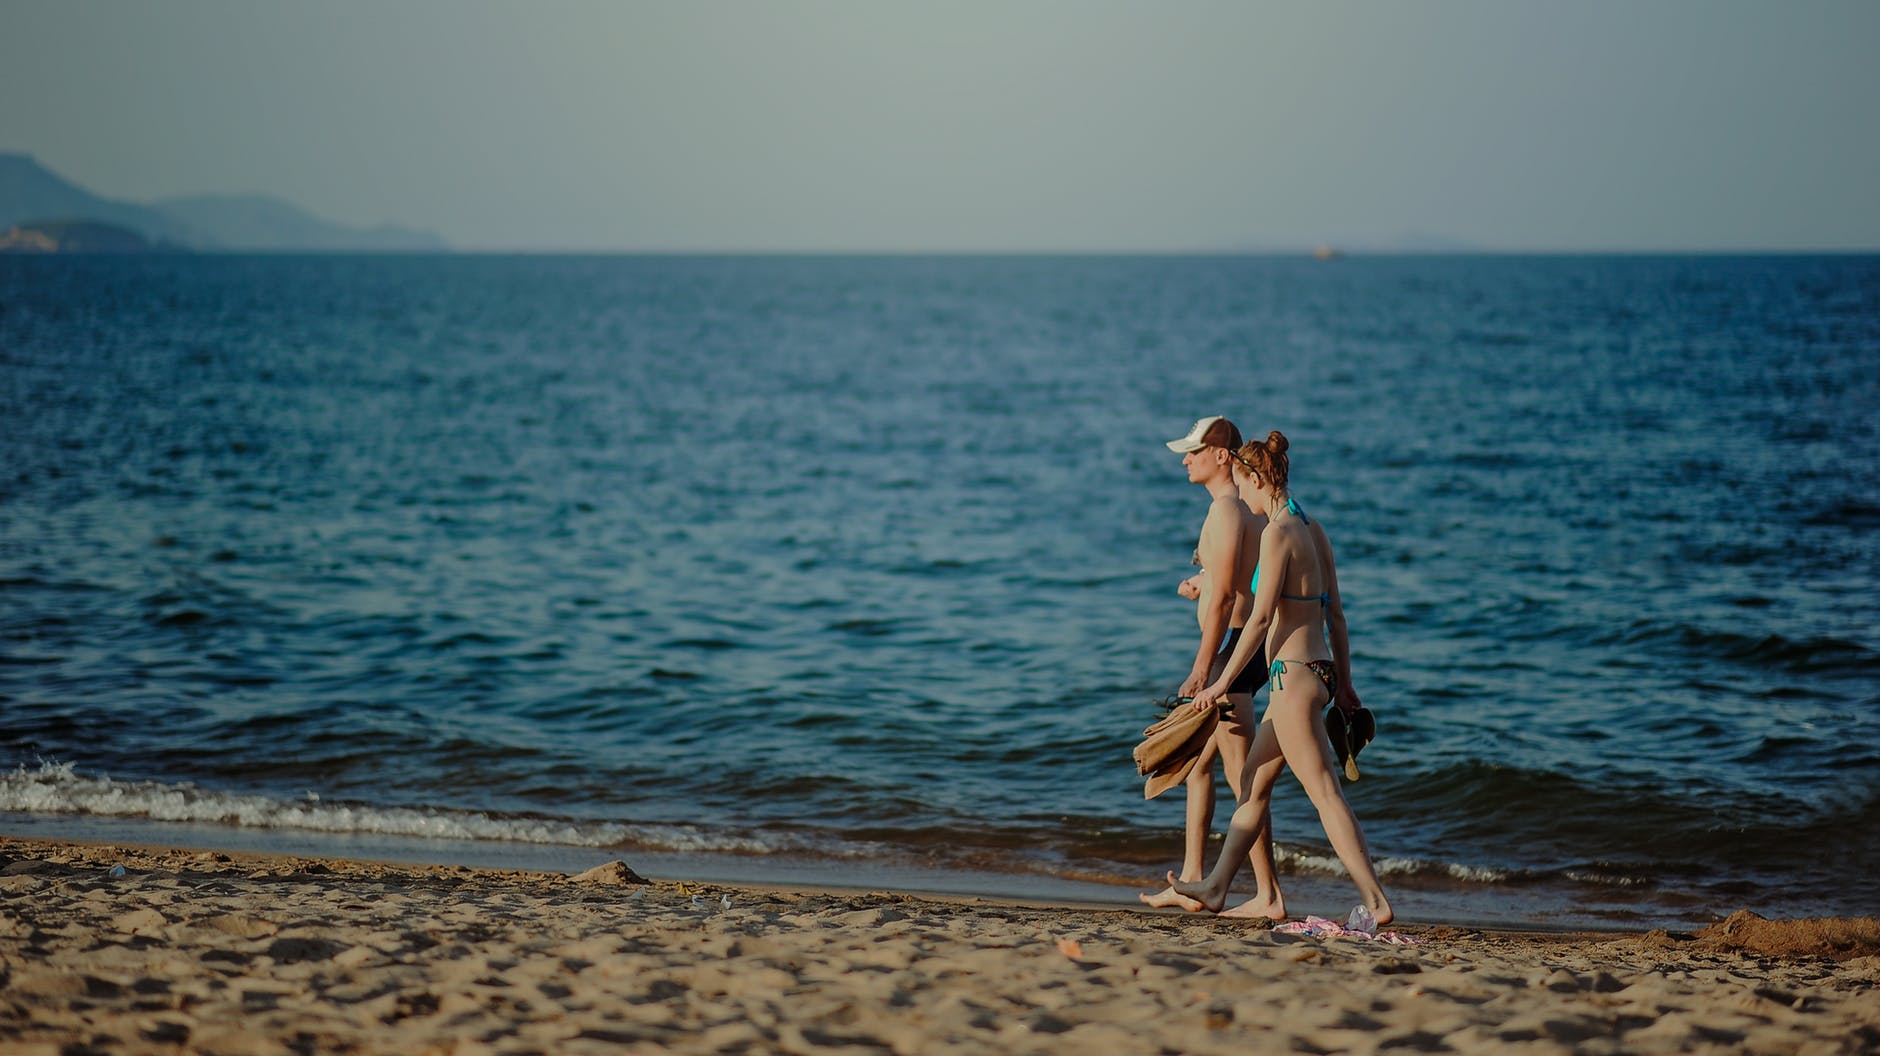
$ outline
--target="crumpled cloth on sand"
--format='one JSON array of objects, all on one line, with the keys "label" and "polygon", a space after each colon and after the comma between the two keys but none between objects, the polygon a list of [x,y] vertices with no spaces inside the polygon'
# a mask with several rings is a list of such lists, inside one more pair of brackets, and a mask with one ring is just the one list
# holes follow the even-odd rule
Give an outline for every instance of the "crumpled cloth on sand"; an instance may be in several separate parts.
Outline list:
[{"label": "crumpled cloth on sand", "polygon": [[1185,701],[1175,703],[1167,715],[1144,730],[1144,740],[1133,750],[1133,757],[1145,779],[1144,798],[1151,799],[1186,780],[1219,723],[1219,709],[1210,707],[1198,712]]},{"label": "crumpled cloth on sand", "polygon": [[1422,945],[1423,940],[1396,932],[1367,930],[1338,923],[1329,919],[1308,915],[1304,920],[1283,922],[1271,928],[1276,933],[1295,934],[1323,938],[1345,938],[1386,943],[1392,945]]}]

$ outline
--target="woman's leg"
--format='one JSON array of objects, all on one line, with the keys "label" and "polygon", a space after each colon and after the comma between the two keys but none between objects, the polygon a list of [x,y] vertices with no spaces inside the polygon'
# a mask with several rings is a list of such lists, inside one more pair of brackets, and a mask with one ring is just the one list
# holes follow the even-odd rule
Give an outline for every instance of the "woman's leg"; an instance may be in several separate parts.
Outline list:
[{"label": "woman's leg", "polygon": [[[1247,803],[1250,793],[1249,782],[1261,789],[1263,823],[1258,830],[1249,858],[1256,885],[1255,897],[1221,914],[1232,917],[1284,919],[1286,914],[1276,869],[1269,804],[1271,789],[1284,765],[1283,759],[1274,759],[1257,775],[1245,767],[1252,740],[1248,732],[1254,729],[1252,696],[1233,697],[1235,710],[1231,729],[1224,725],[1225,736],[1219,738],[1223,768],[1233,788],[1237,803]],[[1193,874],[1184,873],[1183,880],[1200,877],[1199,871]]]},{"label": "woman's leg", "polygon": [[1325,702],[1322,686],[1314,685],[1284,694],[1287,699],[1274,717],[1282,752],[1319,813],[1321,823],[1335,852],[1358,888],[1361,898],[1379,925],[1390,923],[1394,916],[1373,868],[1369,850],[1358,822],[1342,792],[1320,711]]},{"label": "woman's leg", "polygon": [[[1174,894],[1193,899],[1210,911],[1218,912],[1224,907],[1229,887],[1241,861],[1247,857],[1265,833],[1270,841],[1270,815],[1268,809],[1271,786],[1279,771],[1278,766],[1268,766],[1281,759],[1280,743],[1272,722],[1262,722],[1252,740],[1243,770],[1248,775],[1245,785],[1249,793],[1248,799],[1237,807],[1229,826],[1223,848],[1212,872],[1198,882],[1181,882],[1172,872],[1167,876]],[[1263,771],[1267,775],[1265,785],[1261,784]]]}]

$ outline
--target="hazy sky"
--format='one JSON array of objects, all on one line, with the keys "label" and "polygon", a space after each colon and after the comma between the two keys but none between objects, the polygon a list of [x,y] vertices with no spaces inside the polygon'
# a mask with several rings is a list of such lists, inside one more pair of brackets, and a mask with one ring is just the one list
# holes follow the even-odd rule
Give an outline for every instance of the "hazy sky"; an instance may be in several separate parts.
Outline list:
[{"label": "hazy sky", "polygon": [[671,250],[1171,250],[1396,245],[1419,233],[1493,249],[1880,249],[1880,2],[1686,0],[1415,2],[767,2],[312,2],[0,0],[0,150],[24,151],[97,193],[135,200],[211,191],[272,193],[345,224],[399,223],[431,229],[463,248]]}]

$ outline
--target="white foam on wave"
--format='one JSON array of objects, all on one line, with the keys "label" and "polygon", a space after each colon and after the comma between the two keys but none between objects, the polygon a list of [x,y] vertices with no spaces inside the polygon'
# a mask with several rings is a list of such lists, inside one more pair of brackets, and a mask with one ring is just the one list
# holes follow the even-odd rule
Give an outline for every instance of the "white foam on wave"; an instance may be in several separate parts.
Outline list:
[{"label": "white foam on wave", "polygon": [[[1373,868],[1380,877],[1403,876],[1437,876],[1468,883],[1500,883],[1510,878],[1507,871],[1488,867],[1407,857],[1386,857],[1373,860]],[[1348,876],[1345,866],[1334,856],[1276,848],[1276,859],[1278,863],[1297,871],[1339,876]]]},{"label": "white foam on wave", "polygon": [[1604,872],[1596,872],[1576,870],[1568,870],[1565,875],[1570,880],[1591,885],[1622,887],[1642,886],[1652,882],[1645,876],[1630,876]]},{"label": "white foam on wave", "polygon": [[[130,818],[169,822],[225,825],[258,830],[293,830],[338,835],[369,835],[465,841],[483,841],[680,853],[724,853],[748,855],[805,854],[820,858],[889,859],[901,856],[896,850],[873,842],[821,839],[809,834],[759,829],[731,831],[676,823],[631,823],[497,814],[439,807],[385,806],[325,799],[311,792],[299,798],[219,791],[184,782],[124,781],[78,773],[72,764],[44,761],[0,773],[0,812]],[[1380,876],[1440,876],[1469,883],[1496,883],[1508,878],[1503,870],[1412,858],[1382,858],[1374,863]],[[1276,847],[1279,864],[1299,872],[1344,877],[1345,869],[1334,855]]]},{"label": "white foam on wave", "polygon": [[219,824],[259,829],[288,829],[334,834],[366,834],[471,841],[491,841],[681,852],[781,853],[793,849],[791,840],[771,834],[734,835],[681,825],[637,825],[501,815],[444,808],[379,806],[325,800],[310,792],[303,800],[214,791],[191,784],[117,780],[78,774],[70,763],[42,762],[36,769],[23,765],[0,775],[0,811],[138,818],[161,821]]}]

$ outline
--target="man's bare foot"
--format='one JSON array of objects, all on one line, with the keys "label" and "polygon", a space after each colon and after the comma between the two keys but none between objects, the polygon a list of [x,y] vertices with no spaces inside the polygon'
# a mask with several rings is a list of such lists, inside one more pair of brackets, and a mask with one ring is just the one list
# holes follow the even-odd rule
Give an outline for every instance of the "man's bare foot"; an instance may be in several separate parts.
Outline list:
[{"label": "man's bare foot", "polygon": [[1264,918],[1278,921],[1287,919],[1283,899],[1278,897],[1262,900],[1256,897],[1219,913],[1222,917],[1251,919]]},{"label": "man's bare foot", "polygon": [[1157,908],[1179,908],[1187,912],[1201,912],[1204,907],[1199,901],[1182,894],[1170,887],[1155,893],[1140,892],[1138,896],[1140,901],[1149,906]]},{"label": "man's bare foot", "polygon": [[1173,872],[1169,871],[1165,874],[1170,888],[1177,893],[1196,900],[1202,908],[1214,913],[1219,913],[1225,903],[1225,892],[1214,892],[1208,885],[1206,880],[1191,882],[1179,881]]}]

